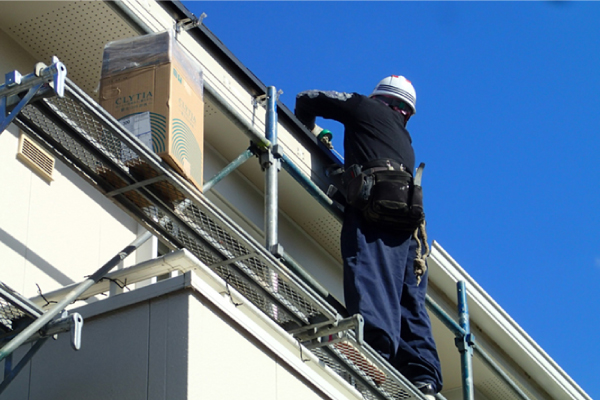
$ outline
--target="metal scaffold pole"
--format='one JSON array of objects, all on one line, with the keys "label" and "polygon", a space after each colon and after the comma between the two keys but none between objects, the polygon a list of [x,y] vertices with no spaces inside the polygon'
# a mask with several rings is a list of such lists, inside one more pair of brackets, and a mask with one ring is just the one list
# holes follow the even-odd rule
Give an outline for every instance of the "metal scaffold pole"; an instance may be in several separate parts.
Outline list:
[{"label": "metal scaffold pole", "polygon": [[267,89],[266,104],[266,138],[272,145],[263,155],[262,165],[266,172],[265,205],[265,244],[267,249],[273,253],[277,253],[278,239],[278,173],[280,166],[280,160],[276,153],[277,143],[277,112],[276,108],[277,98],[276,88],[270,85]]},{"label": "metal scaffold pole", "polygon": [[473,354],[474,338],[470,332],[469,314],[467,300],[466,286],[464,281],[459,281],[457,284],[458,310],[459,318],[459,324],[464,334],[454,340],[461,354],[461,362],[463,386],[463,400],[474,400],[473,373],[472,358]]},{"label": "metal scaffold pole", "polygon": [[[502,369],[481,347],[473,346],[473,354],[477,354],[482,361],[491,369],[502,378],[505,383],[523,400],[531,400],[508,374],[502,370]],[[430,311],[450,330],[456,335],[456,341],[462,341],[462,338],[466,335],[464,329],[457,323],[453,319],[447,312],[428,295],[426,298],[426,303]],[[470,339],[474,344],[474,338],[471,333]]]},{"label": "metal scaffold pole", "polygon": [[253,156],[256,154],[251,145],[251,147],[245,151],[241,154],[218,173],[203,185],[203,192],[205,193],[212,189],[212,187],[218,183],[237,168],[244,163]]}]

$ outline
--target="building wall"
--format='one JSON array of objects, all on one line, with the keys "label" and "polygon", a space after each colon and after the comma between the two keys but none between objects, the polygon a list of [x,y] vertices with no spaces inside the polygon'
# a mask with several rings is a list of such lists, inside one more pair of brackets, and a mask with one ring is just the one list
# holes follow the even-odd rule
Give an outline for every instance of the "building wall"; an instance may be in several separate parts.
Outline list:
[{"label": "building wall", "polygon": [[[60,334],[57,341],[49,340],[32,360],[29,368],[23,371],[11,384],[5,393],[6,398],[40,400],[84,399],[91,400],[123,399],[134,400],[161,399],[185,399],[186,376],[185,371],[186,321],[177,317],[187,309],[185,298],[174,296],[167,296],[153,301],[148,301],[92,318],[85,318],[82,336],[82,348],[76,352],[69,345],[69,334]],[[170,321],[164,315],[165,310],[175,311],[170,320],[177,319],[179,323],[172,327],[173,337],[162,335]],[[163,362],[165,353],[178,356],[168,364]],[[180,330],[184,337],[177,335]]]},{"label": "building wall", "polygon": [[189,338],[189,390],[188,398],[263,400],[301,400],[318,399],[323,398],[291,371],[282,366],[278,359],[261,347],[253,343],[243,332],[236,328],[226,319],[198,301],[190,301]]},{"label": "building wall", "polygon": [[[281,362],[280,358],[245,331],[248,327],[231,320],[212,301],[193,290],[185,289],[180,283],[187,277],[182,276],[75,309],[85,317],[81,350],[75,351],[70,348],[68,333],[59,335],[58,341],[49,340],[34,357],[27,368],[14,380],[2,396],[8,399],[51,400],[75,399],[98,400],[120,399],[135,400],[221,399],[268,400],[313,400],[327,398],[313,385],[308,384],[299,372]],[[15,362],[20,359],[26,349],[22,348],[15,354]],[[311,359],[311,368],[321,368]],[[340,386],[342,392],[350,393],[347,388]],[[234,313],[240,314],[244,311],[234,308]],[[337,398],[354,399],[353,395]],[[206,286],[202,290],[214,291]],[[215,291],[210,296],[220,296]]]},{"label": "building wall", "polygon": [[2,261],[2,281],[27,297],[37,294],[37,283],[43,291],[49,291],[82,280],[96,270],[135,238],[137,233],[137,224],[108,199],[98,192],[61,162],[56,162],[53,181],[49,184],[16,158],[19,130],[13,125],[0,136],[0,185],[3,189],[3,194],[0,198],[0,257]]}]

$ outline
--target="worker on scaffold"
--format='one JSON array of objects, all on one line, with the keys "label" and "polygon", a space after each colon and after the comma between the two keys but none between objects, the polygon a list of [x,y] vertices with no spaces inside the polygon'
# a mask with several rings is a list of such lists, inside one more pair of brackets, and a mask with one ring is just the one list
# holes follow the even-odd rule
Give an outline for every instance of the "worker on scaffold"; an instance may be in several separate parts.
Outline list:
[{"label": "worker on scaffold", "polygon": [[299,93],[296,98],[295,115],[317,137],[322,130],[316,123],[316,117],[336,120],[344,125],[344,171],[342,179],[346,202],[341,237],[341,248],[344,265],[344,292],[346,307],[350,315],[361,313],[365,322],[364,336],[366,342],[430,399],[442,389],[441,368],[425,303],[428,273],[425,261],[427,245],[420,179],[422,166],[415,172],[415,156],[410,135],[406,128],[407,121],[416,113],[416,93],[411,82],[402,76],[393,75],[381,80],[370,96],[351,93],[312,90]]}]

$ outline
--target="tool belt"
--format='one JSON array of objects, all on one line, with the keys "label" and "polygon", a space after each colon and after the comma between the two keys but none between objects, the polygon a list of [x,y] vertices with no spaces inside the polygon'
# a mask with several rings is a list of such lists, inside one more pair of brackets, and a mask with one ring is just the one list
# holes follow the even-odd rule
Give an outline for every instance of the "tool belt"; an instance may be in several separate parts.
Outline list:
[{"label": "tool belt", "polygon": [[346,190],[346,201],[352,206],[362,211],[363,215],[366,220],[383,228],[401,231],[413,232],[424,220],[422,187],[420,185],[424,163],[420,164],[414,178],[403,165],[388,159],[379,159],[364,165],[353,165],[345,172],[342,180]]}]

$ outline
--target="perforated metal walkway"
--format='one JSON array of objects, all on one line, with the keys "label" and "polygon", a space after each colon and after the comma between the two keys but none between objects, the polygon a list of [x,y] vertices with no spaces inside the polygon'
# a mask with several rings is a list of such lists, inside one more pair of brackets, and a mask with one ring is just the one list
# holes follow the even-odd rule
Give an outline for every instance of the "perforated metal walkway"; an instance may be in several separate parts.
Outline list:
[{"label": "perforated metal walkway", "polygon": [[[38,139],[54,154],[101,192],[111,198],[133,217],[172,248],[186,248],[283,328],[289,331],[301,327],[333,323],[341,319],[336,310],[255,240],[232,222],[227,215],[213,205],[198,191],[128,133],[118,122],[74,84],[67,80],[64,98],[43,98],[26,106],[14,121],[21,129]],[[357,388],[366,399],[422,399],[410,384],[367,346],[360,346],[350,333],[345,342],[322,347],[312,350],[325,364]]]}]

